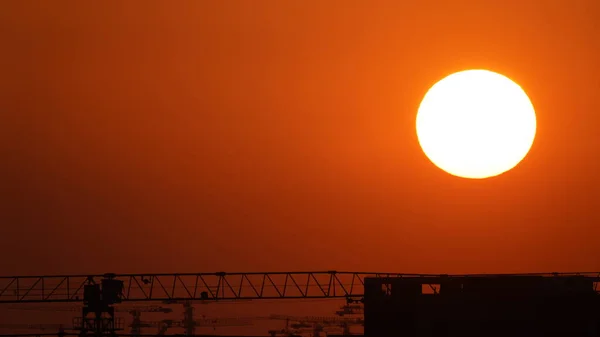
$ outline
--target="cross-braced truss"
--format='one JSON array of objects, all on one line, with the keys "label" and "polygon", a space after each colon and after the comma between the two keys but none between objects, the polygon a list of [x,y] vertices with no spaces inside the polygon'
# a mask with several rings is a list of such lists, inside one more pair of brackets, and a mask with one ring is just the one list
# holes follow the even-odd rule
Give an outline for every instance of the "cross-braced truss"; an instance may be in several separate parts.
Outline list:
[{"label": "cross-braced truss", "polygon": [[84,285],[98,283],[105,278],[110,277],[124,282],[122,301],[205,301],[228,300],[327,298],[359,298],[363,296],[364,277],[401,277],[407,274],[383,273],[340,272],[329,271],[327,272],[310,272],[218,273],[160,274],[127,274],[45,276],[0,277],[0,303],[72,302],[82,302]]},{"label": "cross-braced truss", "polygon": [[[26,276],[0,277],[0,303],[72,302],[82,302],[84,285],[98,283],[104,279],[111,278],[123,281],[124,285],[121,301],[206,301],[272,299],[341,298],[359,299],[363,297],[364,279],[370,277],[377,278],[400,277],[439,277],[440,275],[427,275],[390,273],[322,271],[324,272],[288,272],[208,273],[148,274],[62,275],[64,276]],[[586,273],[521,274],[521,275],[558,276],[569,276],[578,275],[600,279],[600,273]],[[486,276],[492,277],[500,275],[451,275],[455,277]]]}]

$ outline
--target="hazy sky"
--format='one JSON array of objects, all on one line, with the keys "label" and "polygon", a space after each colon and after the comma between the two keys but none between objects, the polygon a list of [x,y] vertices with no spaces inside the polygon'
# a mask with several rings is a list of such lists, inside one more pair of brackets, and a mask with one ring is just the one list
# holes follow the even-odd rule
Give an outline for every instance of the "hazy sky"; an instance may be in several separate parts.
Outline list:
[{"label": "hazy sky", "polygon": [[[225,1],[64,2],[0,1],[0,250],[1,274],[302,270],[325,269],[439,273],[599,270],[600,264],[598,216],[600,199],[600,134],[600,2],[596,0],[410,1]],[[414,128],[417,108],[428,87],[449,73],[469,68],[486,68],[509,76],[527,91],[537,111],[539,133],[527,158],[514,170],[491,180],[475,181],[452,177],[433,166],[419,148]]]}]

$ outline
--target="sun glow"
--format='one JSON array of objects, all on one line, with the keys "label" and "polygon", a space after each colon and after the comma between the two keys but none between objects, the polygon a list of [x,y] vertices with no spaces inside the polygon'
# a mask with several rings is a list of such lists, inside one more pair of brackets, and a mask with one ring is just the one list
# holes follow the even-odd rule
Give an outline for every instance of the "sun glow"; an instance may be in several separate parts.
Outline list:
[{"label": "sun glow", "polygon": [[536,117],[534,108],[528,96],[520,86],[505,76],[486,70],[466,70],[447,76],[431,87],[424,97],[418,110],[416,121],[416,129],[419,142],[426,156],[439,168],[455,176],[478,179],[496,176],[514,168],[528,153],[533,143],[536,132]]}]

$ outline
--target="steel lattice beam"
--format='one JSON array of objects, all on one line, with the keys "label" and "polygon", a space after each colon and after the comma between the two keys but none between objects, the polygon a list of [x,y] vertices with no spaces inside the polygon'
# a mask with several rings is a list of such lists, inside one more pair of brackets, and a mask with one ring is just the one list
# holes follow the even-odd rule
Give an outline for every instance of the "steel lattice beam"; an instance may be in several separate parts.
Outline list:
[{"label": "steel lattice beam", "polygon": [[[365,277],[390,277],[401,276],[405,274],[387,273],[331,272],[279,272],[251,273],[197,273],[163,274],[132,274],[110,275],[114,278],[124,282],[123,301],[167,301],[204,300],[208,301],[225,300],[283,299],[362,297]],[[84,285],[99,282],[109,274],[101,275],[24,276],[0,277],[0,303],[78,302],[82,302]]]},{"label": "steel lattice beam", "polygon": [[[331,298],[362,298],[363,294],[364,279],[368,277],[380,278],[393,277],[437,277],[441,275],[425,275],[390,273],[324,271],[326,272],[302,272],[196,273],[160,274],[128,274],[37,276],[24,276],[0,277],[0,303],[78,302],[82,302],[84,285],[99,282],[107,276],[124,281],[123,301],[208,301],[231,300]],[[529,274],[524,275],[557,276],[578,275],[600,279],[598,272],[593,273]],[[467,277],[476,275],[452,275],[452,277]]]}]

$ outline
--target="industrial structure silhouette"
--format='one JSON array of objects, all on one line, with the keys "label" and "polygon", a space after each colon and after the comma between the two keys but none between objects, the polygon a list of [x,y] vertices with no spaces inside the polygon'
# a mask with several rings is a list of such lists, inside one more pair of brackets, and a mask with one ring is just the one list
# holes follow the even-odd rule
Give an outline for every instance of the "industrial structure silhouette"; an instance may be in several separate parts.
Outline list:
[{"label": "industrial structure silhouette", "polygon": [[[315,336],[323,333],[332,336],[328,328],[342,328],[342,334],[349,334],[349,326],[363,325],[365,337],[426,336],[470,337],[521,336],[562,336],[577,337],[600,336],[600,304],[598,290],[600,273],[461,275],[433,275],[326,271],[322,272],[153,274],[126,274],[2,277],[0,281],[0,304],[61,302],[81,304],[80,315],[75,318],[71,327],[55,325],[27,325],[31,329],[56,329],[62,335],[95,336],[142,335],[142,328],[155,328],[158,332],[152,335],[164,335],[170,327],[184,328],[186,336],[195,335],[196,326],[241,326],[252,324],[250,318],[206,319],[195,319],[193,315],[193,302],[279,299],[344,298],[348,303],[332,317],[301,317],[274,315],[262,318],[286,321],[286,329],[268,331],[272,336],[310,333]],[[141,317],[143,312],[169,312],[173,309],[156,306],[143,306],[127,309],[115,306],[127,302],[146,302],[179,303],[184,305],[184,319],[178,320],[144,321]],[[125,334],[123,321],[114,315],[118,310],[130,312],[132,319],[129,333]],[[18,324],[4,324],[5,328],[24,328]]]}]

